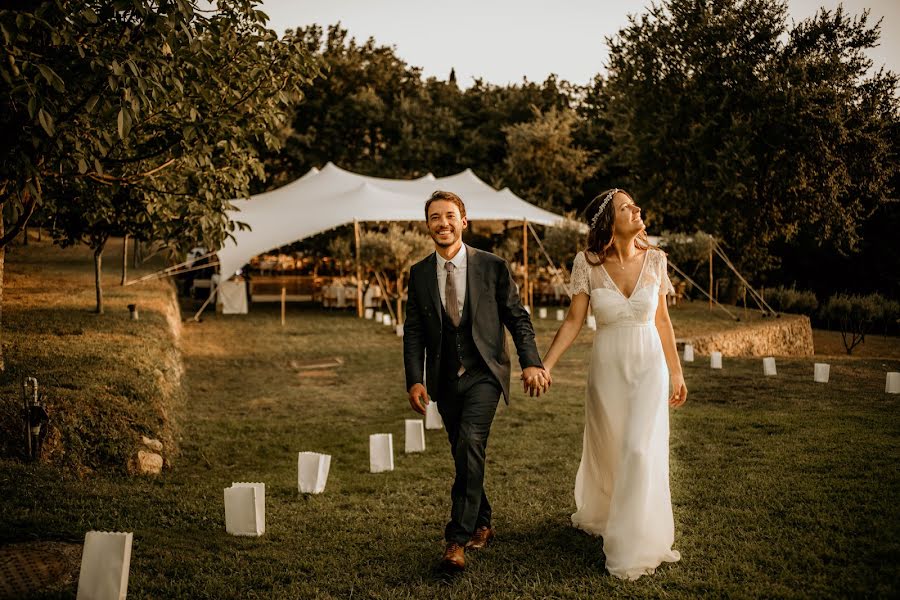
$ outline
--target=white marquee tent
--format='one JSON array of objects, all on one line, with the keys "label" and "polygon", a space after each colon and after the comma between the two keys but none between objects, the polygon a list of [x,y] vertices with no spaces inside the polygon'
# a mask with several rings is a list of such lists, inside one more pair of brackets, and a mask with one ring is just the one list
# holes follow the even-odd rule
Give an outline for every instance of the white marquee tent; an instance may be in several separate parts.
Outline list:
[{"label": "white marquee tent", "polygon": [[286,186],[247,199],[231,201],[235,209],[228,214],[230,219],[250,225],[250,230],[235,231],[218,252],[220,271],[226,277],[236,272],[254,256],[354,221],[424,221],[424,203],[433,191],[440,189],[456,193],[463,199],[469,220],[512,220],[552,226],[561,223],[563,217],[530,204],[512,193],[508,188],[498,191],[480,179],[469,169],[452,176],[436,178],[430,174],[416,180],[397,180],[363,176],[344,170],[329,162],[321,171],[314,169]]}]

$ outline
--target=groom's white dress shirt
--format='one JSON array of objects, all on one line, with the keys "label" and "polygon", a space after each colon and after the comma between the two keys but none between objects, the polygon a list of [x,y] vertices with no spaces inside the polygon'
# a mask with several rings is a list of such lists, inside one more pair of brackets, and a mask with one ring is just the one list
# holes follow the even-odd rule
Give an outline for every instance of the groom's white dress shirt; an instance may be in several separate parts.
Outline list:
[{"label": "groom's white dress shirt", "polygon": [[446,292],[445,294],[447,272],[445,266],[447,262],[451,262],[455,267],[453,274],[459,309],[461,315],[464,308],[466,285],[467,253],[465,244],[462,244],[458,252],[448,261],[436,252],[437,265],[436,266],[439,293],[442,304],[446,311]]}]

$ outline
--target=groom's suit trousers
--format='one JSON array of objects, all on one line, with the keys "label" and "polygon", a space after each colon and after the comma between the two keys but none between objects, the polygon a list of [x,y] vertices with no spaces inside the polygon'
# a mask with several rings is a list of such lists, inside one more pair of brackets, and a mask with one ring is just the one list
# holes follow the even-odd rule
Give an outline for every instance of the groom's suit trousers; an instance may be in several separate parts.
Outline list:
[{"label": "groom's suit trousers", "polygon": [[476,528],[491,525],[491,507],[484,490],[485,457],[488,438],[491,426],[502,391],[499,383],[486,366],[464,371],[461,376],[445,375],[440,378],[438,400],[437,405],[447,431],[455,466],[455,477],[451,492],[451,518],[445,529],[445,541],[464,544],[470,539]]}]

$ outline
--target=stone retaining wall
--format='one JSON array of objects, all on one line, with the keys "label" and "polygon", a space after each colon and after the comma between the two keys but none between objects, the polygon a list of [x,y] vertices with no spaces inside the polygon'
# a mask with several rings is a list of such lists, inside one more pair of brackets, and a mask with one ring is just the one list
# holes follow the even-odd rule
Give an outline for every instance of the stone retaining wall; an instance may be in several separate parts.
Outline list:
[{"label": "stone retaining wall", "polygon": [[802,315],[782,315],[780,318],[757,324],[750,325],[738,329],[697,336],[689,339],[694,348],[695,354],[708,355],[713,351],[719,351],[725,356],[741,356],[748,357],[765,356],[812,356],[814,352],[812,330],[809,318]]}]

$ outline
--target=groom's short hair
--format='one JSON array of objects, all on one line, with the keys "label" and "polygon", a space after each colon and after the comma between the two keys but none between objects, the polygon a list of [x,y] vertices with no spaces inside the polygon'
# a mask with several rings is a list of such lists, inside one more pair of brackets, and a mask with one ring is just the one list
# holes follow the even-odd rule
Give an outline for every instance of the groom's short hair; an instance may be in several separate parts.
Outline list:
[{"label": "groom's short hair", "polygon": [[466,217],[466,211],[464,203],[459,196],[451,192],[438,190],[434,192],[425,204],[425,210],[426,222],[429,217],[428,211],[431,204],[436,201],[447,201],[451,202],[457,206],[459,210],[461,219],[462,218]]}]

